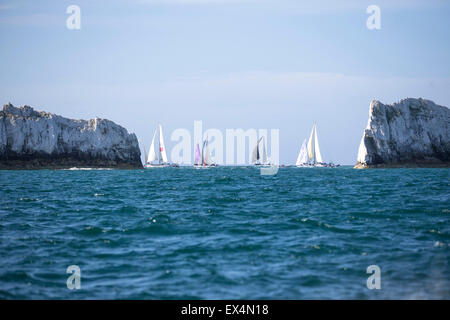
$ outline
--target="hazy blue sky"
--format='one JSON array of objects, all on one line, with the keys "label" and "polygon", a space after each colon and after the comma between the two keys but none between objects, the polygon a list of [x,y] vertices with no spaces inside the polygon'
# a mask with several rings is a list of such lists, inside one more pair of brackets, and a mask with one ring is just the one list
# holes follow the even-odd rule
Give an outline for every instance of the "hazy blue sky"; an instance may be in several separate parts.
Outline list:
[{"label": "hazy blue sky", "polygon": [[[204,128],[280,128],[280,157],[282,163],[294,163],[302,141],[309,135],[313,121],[317,122],[319,139],[324,160],[350,164],[355,162],[360,139],[368,118],[368,109],[371,99],[378,99],[385,103],[391,103],[406,97],[423,97],[450,107],[450,1],[383,0],[355,1],[233,0],[122,0],[44,1],[0,0],[0,100],[2,104],[10,101],[16,106],[25,104],[69,117],[90,118],[97,116],[110,119],[124,126],[148,144],[158,121],[164,125],[167,149],[171,149],[170,133],[177,128],[193,129],[193,120],[203,120]],[[66,25],[66,9],[71,3],[81,7],[81,30],[67,30]],[[381,9],[381,30],[368,30],[366,7],[376,3]]]}]

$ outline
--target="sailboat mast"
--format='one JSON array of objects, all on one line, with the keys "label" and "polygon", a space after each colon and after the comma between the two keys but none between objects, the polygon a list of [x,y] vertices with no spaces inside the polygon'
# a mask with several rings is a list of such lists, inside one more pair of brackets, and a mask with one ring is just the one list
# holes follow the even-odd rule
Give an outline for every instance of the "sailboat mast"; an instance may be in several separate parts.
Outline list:
[{"label": "sailboat mast", "polygon": [[203,166],[205,164],[204,159],[204,154],[205,142],[204,140],[202,145],[201,160]]},{"label": "sailboat mast", "polygon": [[308,161],[306,161],[310,164],[313,164],[315,161],[314,136],[314,129],[315,123],[314,123],[311,131],[307,146],[308,157]]},{"label": "sailboat mast", "polygon": [[196,146],[195,153],[194,165],[200,165],[201,163],[201,159],[200,161],[201,154],[199,145],[197,142]]},{"label": "sailboat mast", "polygon": [[322,163],[323,161],[319,146],[318,138],[317,133],[317,126],[315,126],[315,143],[314,147],[315,153],[315,158],[317,163]]},{"label": "sailboat mast", "polygon": [[205,141],[205,142],[204,161],[204,165],[208,165],[209,159],[209,152],[208,143],[209,139],[208,138],[208,134]]},{"label": "sailboat mast", "polygon": [[268,160],[266,146],[265,136],[262,136],[262,162],[263,164],[267,164]]},{"label": "sailboat mast", "polygon": [[[160,137],[161,133],[161,130],[159,130],[158,149],[159,150],[158,155],[158,163],[161,164],[161,141]],[[160,124],[158,124],[159,129],[160,128]]]},{"label": "sailboat mast", "polygon": [[146,160],[147,163],[151,163],[156,160],[156,156],[155,147],[154,143],[157,131],[156,128],[153,136],[152,141],[149,152],[148,156]]},{"label": "sailboat mast", "polygon": [[315,143],[316,145],[316,124],[314,121],[314,126],[313,131],[314,129],[313,136],[313,162],[315,165],[317,161],[316,156]]}]

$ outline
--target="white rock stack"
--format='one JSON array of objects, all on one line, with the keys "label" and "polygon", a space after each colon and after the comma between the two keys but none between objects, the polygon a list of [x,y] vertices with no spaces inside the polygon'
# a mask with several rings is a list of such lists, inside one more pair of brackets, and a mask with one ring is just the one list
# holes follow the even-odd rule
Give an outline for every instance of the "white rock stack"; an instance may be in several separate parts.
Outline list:
[{"label": "white rock stack", "polygon": [[369,119],[360,144],[355,168],[388,167],[450,167],[450,108],[440,106],[429,100],[408,98],[390,105],[385,105],[374,99],[370,104]]},{"label": "white rock stack", "polygon": [[28,106],[17,108],[10,103],[3,106],[3,111],[0,111],[0,168],[13,169],[56,168],[83,167],[141,168],[140,151],[137,138],[134,134],[129,134],[126,129],[107,119],[73,120],[49,113],[36,111]]}]

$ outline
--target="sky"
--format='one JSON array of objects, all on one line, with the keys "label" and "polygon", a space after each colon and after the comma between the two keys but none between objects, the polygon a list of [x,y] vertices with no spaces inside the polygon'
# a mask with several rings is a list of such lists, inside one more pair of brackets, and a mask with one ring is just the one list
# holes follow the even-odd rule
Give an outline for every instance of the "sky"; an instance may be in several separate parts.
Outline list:
[{"label": "sky", "polygon": [[[440,105],[450,107],[450,1],[432,0],[365,0],[317,1],[282,0],[66,0],[48,1],[0,0],[0,103],[5,104],[26,105],[75,119],[105,118],[115,121],[137,135],[140,142],[148,148],[157,123],[163,124],[166,146],[169,151],[177,143],[170,140],[171,133],[178,128],[186,128],[193,134],[194,120],[202,120],[204,128],[228,129],[280,129],[280,163],[294,164],[303,139],[307,138],[315,120],[323,160],[354,165],[363,131],[367,124],[370,100],[375,99],[387,104],[409,97],[429,99]],[[378,5],[381,13],[381,30],[369,30],[366,25],[368,5]],[[68,30],[66,8],[77,4],[81,10],[81,30]]]}]

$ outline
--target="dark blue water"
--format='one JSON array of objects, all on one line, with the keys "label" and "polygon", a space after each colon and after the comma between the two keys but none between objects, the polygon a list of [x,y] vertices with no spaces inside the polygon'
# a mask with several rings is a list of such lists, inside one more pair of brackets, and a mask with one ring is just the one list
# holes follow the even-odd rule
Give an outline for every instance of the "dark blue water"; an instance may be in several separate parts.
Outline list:
[{"label": "dark blue water", "polygon": [[[411,169],[355,170],[349,167],[334,169],[321,168],[313,169],[282,168],[276,176],[261,176],[256,168],[222,168],[204,170],[182,168],[124,171],[118,170],[104,171],[0,171],[0,298],[5,299],[61,299],[113,298],[133,299],[307,299],[450,298],[450,169]],[[69,290],[66,285],[68,265],[78,265],[81,270],[81,290]],[[381,290],[369,290],[366,285],[368,265],[378,265],[381,270]]]}]

